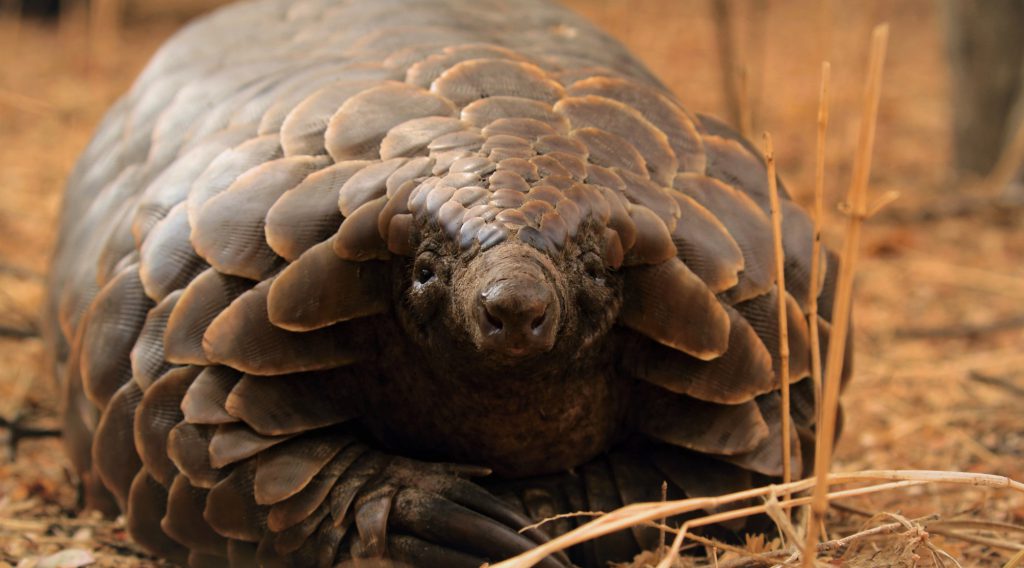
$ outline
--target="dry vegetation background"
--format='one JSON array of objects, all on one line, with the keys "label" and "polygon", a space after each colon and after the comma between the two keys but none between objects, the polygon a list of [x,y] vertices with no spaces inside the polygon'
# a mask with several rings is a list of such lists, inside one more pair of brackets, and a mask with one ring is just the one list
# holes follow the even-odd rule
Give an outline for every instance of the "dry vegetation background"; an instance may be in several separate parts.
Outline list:
[{"label": "dry vegetation background", "polygon": [[[739,53],[747,68],[756,131],[772,132],[780,170],[791,192],[805,204],[811,199],[820,59],[827,56],[833,63],[832,124],[829,132],[826,243],[838,249],[842,216],[834,210],[849,181],[870,30],[875,23],[888,20],[892,26],[870,192],[899,191],[902,197],[867,226],[855,302],[856,376],[845,393],[845,431],[837,451],[837,469],[937,469],[998,474],[1024,480],[1024,209],[986,207],[987,197],[952,173],[950,86],[939,5],[929,0],[835,2],[828,11],[812,0],[774,0],[762,15],[743,2],[737,15]],[[43,369],[41,341],[29,333],[36,328],[63,181],[106,108],[128,87],[149,56],[184,20],[212,1],[131,3],[118,36],[89,42],[88,20],[79,13],[50,26],[6,17],[0,22],[0,327],[8,331],[0,340],[0,418],[47,428],[55,424],[59,396]],[[850,549],[847,565],[930,565],[935,560],[922,549],[926,541],[958,558],[964,566],[1003,566],[1024,544],[1024,533],[998,524],[1024,525],[1024,495],[987,489],[928,485],[846,501],[830,515],[829,537],[855,532],[868,522],[893,522],[893,517],[871,519],[878,512],[898,513],[911,520],[936,514],[895,553],[869,538]],[[105,566],[135,566],[155,563],[138,555],[118,524],[74,517],[75,496],[64,470],[66,463],[56,439],[21,442],[15,460],[0,444],[0,566],[57,566],[51,555],[63,549],[70,566],[92,559]],[[690,110],[725,115],[724,97],[710,0],[567,0],[569,4],[621,40],[677,93]],[[973,540],[950,536],[951,532],[975,536]],[[0,428],[0,442],[10,433]]]}]

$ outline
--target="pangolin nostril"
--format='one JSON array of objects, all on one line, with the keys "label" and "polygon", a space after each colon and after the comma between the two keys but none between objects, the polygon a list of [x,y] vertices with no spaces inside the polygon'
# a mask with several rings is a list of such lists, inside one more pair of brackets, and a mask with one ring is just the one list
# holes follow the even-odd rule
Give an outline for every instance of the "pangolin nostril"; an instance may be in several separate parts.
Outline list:
[{"label": "pangolin nostril", "polygon": [[547,312],[546,311],[536,318],[531,322],[531,329],[535,332],[539,330],[544,323],[546,319]]},{"label": "pangolin nostril", "polygon": [[503,323],[500,318],[497,317],[488,310],[485,305],[484,313],[487,323],[493,327],[495,331],[501,331],[503,328]]}]

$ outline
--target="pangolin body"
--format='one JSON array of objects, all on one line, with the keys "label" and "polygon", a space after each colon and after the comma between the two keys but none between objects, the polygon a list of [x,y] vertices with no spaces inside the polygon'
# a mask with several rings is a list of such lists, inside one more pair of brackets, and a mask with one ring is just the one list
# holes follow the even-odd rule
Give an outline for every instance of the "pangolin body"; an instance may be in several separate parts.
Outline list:
[{"label": "pangolin body", "polygon": [[[519,534],[523,525],[561,512],[609,510],[630,502],[660,499],[664,480],[672,497],[716,495],[781,476],[777,300],[765,169],[754,148],[716,120],[692,114],[616,42],[566,10],[540,0],[258,0],[224,8],[182,30],[160,50],[132,88],[109,112],[69,180],[51,281],[49,342],[65,394],[65,439],[90,507],[126,514],[130,535],[152,553],[191,566],[331,566],[355,558],[382,558],[413,566],[473,566],[510,556],[577,524],[568,518]],[[811,223],[785,195],[782,199],[796,473],[806,466],[815,415],[806,311],[816,301],[823,345],[828,339],[836,258],[825,252],[820,296],[810,299]],[[639,527],[548,558],[545,566],[601,566],[657,544],[657,532]]]}]

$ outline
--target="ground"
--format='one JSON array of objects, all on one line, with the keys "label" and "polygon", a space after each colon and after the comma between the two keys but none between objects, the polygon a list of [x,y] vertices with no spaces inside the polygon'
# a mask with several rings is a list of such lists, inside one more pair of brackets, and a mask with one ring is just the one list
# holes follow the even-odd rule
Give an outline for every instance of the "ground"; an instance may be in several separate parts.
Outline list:
[{"label": "ground", "polygon": [[[949,81],[938,4],[927,0],[844,2],[791,1],[737,3],[738,66],[746,71],[754,133],[772,132],[781,172],[791,192],[804,204],[811,200],[820,60],[831,59],[833,72],[826,200],[825,242],[841,247],[843,216],[835,209],[847,187],[856,143],[869,34],[874,23],[889,21],[891,33],[870,190],[873,196],[896,189],[902,196],[867,225],[855,296],[856,373],[844,395],[845,431],[837,449],[836,470],[929,469],[994,474],[1024,480],[1024,218],[1022,209],[987,207],[991,197],[969,179],[955,179],[951,164]],[[119,39],[89,43],[85,18],[71,16],[52,26],[5,17],[0,23],[0,331],[0,420],[24,417],[30,426],[53,427],[60,396],[45,371],[42,343],[35,335],[63,182],[105,109],[125,89],[153,51],[203,2],[189,1],[187,9],[132,11],[124,21]],[[78,566],[92,559],[102,567],[157,564],[139,554],[118,523],[75,516],[75,498],[58,441],[26,439],[11,462],[0,447],[0,566]],[[931,484],[850,500],[829,515],[829,536],[851,534],[877,512],[897,513],[909,519],[926,517],[927,533],[919,538],[949,553],[966,566],[1003,566],[1024,541],[1024,495],[1010,491]],[[570,4],[625,43],[694,111],[726,115],[711,0],[570,0]],[[884,547],[873,541],[850,547],[846,565],[912,564],[917,553],[923,566],[936,561],[915,544],[898,562],[871,557]],[[952,530],[977,536],[973,541],[948,536]]]}]

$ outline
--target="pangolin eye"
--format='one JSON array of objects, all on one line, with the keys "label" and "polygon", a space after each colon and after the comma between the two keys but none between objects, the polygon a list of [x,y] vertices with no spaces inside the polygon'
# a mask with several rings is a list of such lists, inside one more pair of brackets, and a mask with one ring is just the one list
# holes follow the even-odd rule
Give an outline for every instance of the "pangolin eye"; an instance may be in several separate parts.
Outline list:
[{"label": "pangolin eye", "polygon": [[582,258],[583,268],[587,275],[596,282],[603,285],[605,281],[606,272],[604,263],[600,256],[592,252],[587,252]]},{"label": "pangolin eye", "polygon": [[417,282],[421,284],[425,284],[433,280],[436,276],[434,272],[431,268],[426,266],[423,266],[418,268],[416,272],[416,276]]},{"label": "pangolin eye", "polygon": [[433,253],[428,251],[423,253],[418,256],[413,267],[414,286],[420,287],[437,280],[438,257]]}]

